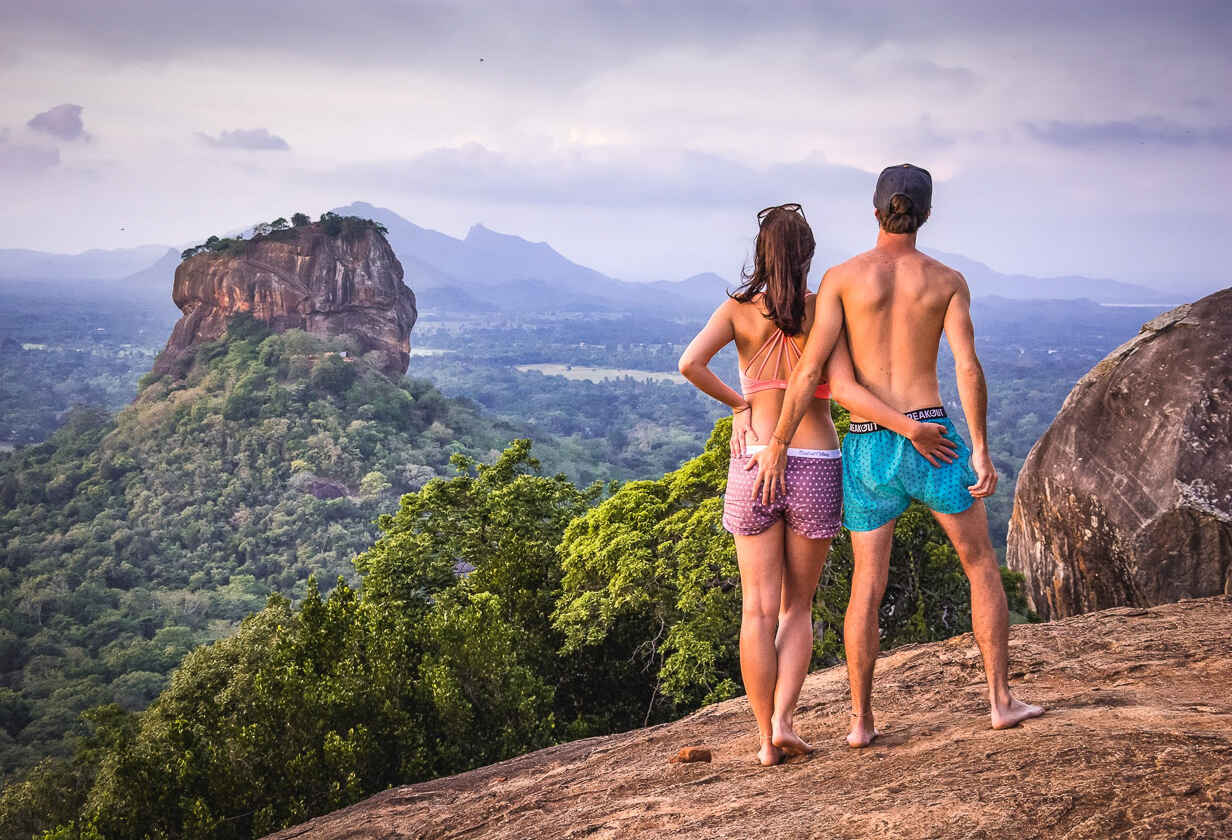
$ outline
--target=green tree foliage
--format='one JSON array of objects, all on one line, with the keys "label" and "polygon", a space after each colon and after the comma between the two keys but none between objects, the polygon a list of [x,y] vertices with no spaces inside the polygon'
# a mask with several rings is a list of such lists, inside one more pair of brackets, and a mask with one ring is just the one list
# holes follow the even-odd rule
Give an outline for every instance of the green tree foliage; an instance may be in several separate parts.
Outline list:
[{"label": "green tree foliage", "polygon": [[[82,730],[77,739],[76,751],[71,760],[54,757],[45,758],[20,780],[6,786],[0,796],[0,829],[5,837],[24,838],[39,836],[44,832],[70,840],[91,835],[74,830],[80,823],[79,814],[97,777],[97,769],[106,756],[113,754],[131,742],[137,726],[137,717],[114,704],[91,709],[82,715]],[[53,831],[56,826],[63,827],[61,832]]]},{"label": "green tree foliage", "polygon": [[343,394],[355,382],[356,374],[354,367],[337,354],[332,353],[327,355],[313,366],[310,380],[313,386],[325,392],[335,396]]},{"label": "green tree foliage", "polygon": [[95,781],[61,829],[109,838],[248,838],[344,805],[392,784],[455,772],[548,744],[559,738],[554,709],[560,689],[572,685],[555,653],[560,641],[545,620],[560,583],[555,548],[568,521],[592,504],[601,488],[578,490],[564,476],[537,476],[528,441],[519,440],[488,466],[456,454],[454,478],[435,480],[403,498],[398,513],[381,517],[382,536],[356,562],[365,573],[362,596],[341,580],[327,599],[320,596],[313,581],[298,609],[276,595],[234,635],[189,654],[160,698],[97,761]]},{"label": "green tree foliage", "polygon": [[351,559],[378,535],[372,521],[395,508],[398,496],[452,470],[448,460],[455,451],[487,457],[515,435],[460,402],[445,398],[425,381],[392,381],[360,361],[342,361],[345,340],[323,341],[296,330],[273,335],[262,322],[247,316],[231,320],[225,339],[198,347],[181,376],[149,377],[136,401],[113,417],[96,409],[77,409],[47,441],[0,456],[0,678],[11,694],[0,695],[0,773],[31,767],[46,755],[67,756],[80,712],[101,703],[140,709],[165,686],[168,674],[192,647],[225,635],[274,591],[301,598],[310,575],[357,580]]},{"label": "green tree foliage", "polygon": [[[284,240],[298,237],[296,229],[311,225],[310,217],[301,213],[294,213],[290,225],[284,216],[268,222],[257,223],[251,230],[251,238],[211,236],[203,243],[181,251],[181,261],[203,253],[239,255],[252,242],[264,239]],[[386,235],[388,229],[378,221],[352,216],[342,216],[328,211],[320,215],[319,223],[326,234],[332,236],[342,235],[357,236],[370,229]]]}]

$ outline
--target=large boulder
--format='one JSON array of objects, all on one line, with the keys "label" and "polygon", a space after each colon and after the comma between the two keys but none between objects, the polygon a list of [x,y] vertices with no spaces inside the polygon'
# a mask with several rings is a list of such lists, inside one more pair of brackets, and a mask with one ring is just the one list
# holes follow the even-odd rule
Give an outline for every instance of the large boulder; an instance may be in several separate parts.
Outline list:
[{"label": "large boulder", "polygon": [[200,253],[183,261],[175,271],[173,300],[183,313],[153,369],[160,374],[174,369],[176,361],[193,345],[220,338],[232,316],[246,312],[278,331],[297,328],[322,337],[348,336],[357,342],[362,353],[375,351],[379,366],[390,376],[403,376],[409,364],[409,336],[417,316],[414,293],[403,283],[403,269],[386,239],[370,224],[331,235],[318,223],[250,240],[234,253]]},{"label": "large boulder", "polygon": [[1025,574],[1031,606],[1044,618],[1053,619],[1121,605],[1146,606],[1232,591],[1232,288],[1163,314],[1143,326],[1140,334],[1111,353],[1076,384],[1052,425],[1029,454],[1018,480],[1006,552],[1009,567]]}]

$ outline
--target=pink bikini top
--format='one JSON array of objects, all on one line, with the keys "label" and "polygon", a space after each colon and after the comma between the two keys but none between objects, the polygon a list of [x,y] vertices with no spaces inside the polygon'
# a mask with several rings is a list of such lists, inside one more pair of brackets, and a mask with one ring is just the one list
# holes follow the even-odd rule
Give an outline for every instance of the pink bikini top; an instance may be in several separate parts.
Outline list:
[{"label": "pink bikini top", "polygon": [[[786,379],[761,379],[770,363],[770,374],[777,373],[785,361],[788,375],[801,357],[801,352],[793,340],[782,329],[776,329],[753,357],[745,369],[740,372],[741,389],[745,396],[764,390],[776,389],[787,390],[788,384]],[[814,392],[814,397],[818,399],[830,399],[830,390],[827,383],[823,381]]]}]

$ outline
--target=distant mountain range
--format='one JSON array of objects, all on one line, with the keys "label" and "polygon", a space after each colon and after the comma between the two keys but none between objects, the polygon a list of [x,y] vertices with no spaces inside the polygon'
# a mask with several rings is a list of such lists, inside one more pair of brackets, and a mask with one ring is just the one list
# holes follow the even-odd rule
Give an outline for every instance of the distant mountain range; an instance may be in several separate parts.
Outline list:
[{"label": "distant mountain range", "polygon": [[[674,282],[633,283],[622,281],[569,260],[545,242],[533,242],[475,224],[462,239],[416,225],[391,210],[361,202],[333,209],[340,214],[372,218],[387,226],[389,240],[403,265],[406,283],[415,291],[421,311],[446,313],[631,312],[668,316],[698,316],[709,312],[735,283],[708,272]],[[160,298],[170,306],[170,289],[180,252],[168,246],[151,245],[134,248],[66,255],[24,250],[0,250],[0,290],[96,292],[156,303]],[[1182,295],[1168,294],[1147,287],[1108,279],[1072,276],[1046,278],[1004,274],[964,256],[925,249],[964,273],[975,297],[1057,300],[1086,299],[1102,303],[1177,303]]]},{"label": "distant mountain range", "polygon": [[994,296],[1013,299],[1061,300],[1087,299],[1100,303],[1141,304],[1179,304],[1188,299],[1186,295],[1165,293],[1152,288],[1109,279],[1080,276],[1043,277],[1002,274],[979,262],[960,255],[923,248],[925,252],[962,272],[974,296],[983,297]]},{"label": "distant mountain range", "polygon": [[109,250],[91,250],[76,254],[59,254],[20,249],[0,249],[0,277],[7,279],[44,280],[118,279],[130,276],[147,268],[165,255],[171,246],[159,245],[146,245],[133,248]]},{"label": "distant mountain range", "polygon": [[[389,209],[358,202],[333,209],[336,213],[374,219],[387,227],[389,240],[403,265],[407,284],[415,291],[420,309],[461,312],[501,310],[513,313],[627,311],[666,314],[697,314],[699,310],[699,286],[696,282],[643,284],[620,281],[567,259],[545,242],[534,243],[516,236],[499,233],[477,224],[461,239],[417,226]],[[705,297],[706,306],[712,308],[724,285],[716,275],[698,275],[713,278],[715,284]]]}]

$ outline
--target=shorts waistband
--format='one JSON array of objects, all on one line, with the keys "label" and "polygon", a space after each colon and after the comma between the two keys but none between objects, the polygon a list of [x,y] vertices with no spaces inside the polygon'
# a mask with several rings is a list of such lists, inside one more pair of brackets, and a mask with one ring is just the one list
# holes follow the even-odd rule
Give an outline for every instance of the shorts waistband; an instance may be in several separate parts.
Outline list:
[{"label": "shorts waistband", "polygon": [[[925,422],[949,417],[943,407],[937,406],[909,411],[903,413],[908,417],[919,422]],[[850,423],[848,432],[857,434],[868,433],[886,429],[886,428],[872,421]]]},{"label": "shorts waistband", "polygon": [[[790,457],[796,457],[826,459],[837,459],[841,458],[841,449],[813,449],[789,447],[785,453]],[[765,445],[755,444],[746,447],[746,452],[751,455],[756,453],[766,448]]]}]

